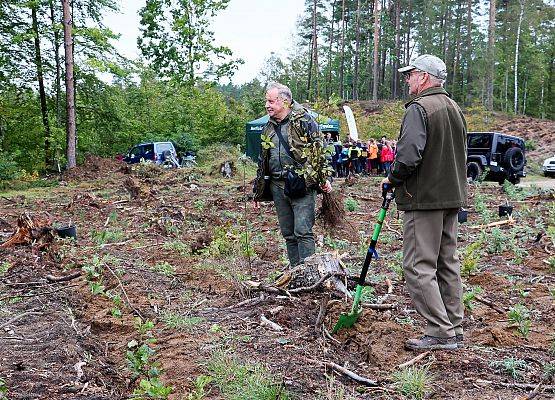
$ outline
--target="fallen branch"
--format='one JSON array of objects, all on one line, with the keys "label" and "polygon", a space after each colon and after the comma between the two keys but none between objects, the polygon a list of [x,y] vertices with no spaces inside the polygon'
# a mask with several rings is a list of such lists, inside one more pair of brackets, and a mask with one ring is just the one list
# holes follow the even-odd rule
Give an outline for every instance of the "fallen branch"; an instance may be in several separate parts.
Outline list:
[{"label": "fallen branch", "polygon": [[42,312],[38,312],[35,310],[30,310],[32,311],[25,312],[21,314],[17,315],[6,322],[1,324],[0,325],[0,329],[1,329],[24,317],[26,316],[33,315],[40,315],[44,314]]},{"label": "fallen branch", "polygon": [[69,281],[79,277],[83,273],[80,271],[75,272],[75,273],[63,276],[47,275],[45,277],[47,281],[52,283]]},{"label": "fallen branch", "polygon": [[501,314],[503,314],[508,310],[504,310],[500,308],[492,302],[479,296],[475,296],[475,300],[483,304],[488,306],[497,312]]},{"label": "fallen branch", "polygon": [[324,362],[323,364],[328,367],[344,375],[357,382],[367,386],[373,386],[371,387],[379,386],[377,381],[368,379],[368,378],[359,375],[335,363],[331,362]]},{"label": "fallen branch", "polygon": [[395,304],[369,304],[363,303],[362,306],[366,308],[377,310],[386,310],[393,309],[395,306]]},{"label": "fallen branch", "polygon": [[505,225],[514,223],[514,219],[512,218],[508,218],[510,219],[500,221],[492,222],[492,223],[474,226],[469,226],[470,229],[483,229],[492,227]]},{"label": "fallen branch", "polygon": [[270,327],[272,329],[276,331],[283,331],[283,329],[281,326],[274,322],[268,319],[262,314],[260,317],[261,323],[261,325]]},{"label": "fallen branch", "polygon": [[132,305],[123,285],[121,281],[117,275],[112,270],[107,264],[104,264],[105,266],[113,276],[114,276],[118,283],[123,293],[129,307],[130,308],[136,313],[136,315],[143,319],[143,318],[140,312]]},{"label": "fallen branch", "polygon": [[315,330],[317,331],[318,329],[322,324],[325,317],[327,306],[328,303],[330,299],[329,295],[323,298],[320,303],[320,306],[317,318],[316,319],[314,326]]},{"label": "fallen branch", "polygon": [[324,336],[333,341],[337,343],[337,344],[341,344],[341,342],[337,339],[332,336],[327,329],[323,323],[322,326],[322,330],[324,334]]},{"label": "fallen branch", "polygon": [[540,392],[540,388],[542,387],[543,383],[543,381],[542,381],[537,384],[537,385],[533,390],[533,391],[528,394],[525,399],[526,400],[531,400],[537,396]]},{"label": "fallen branch", "polygon": [[323,284],[326,280],[333,276],[337,275],[332,273],[327,273],[318,280],[317,282],[310,286],[295,288],[297,289],[291,289],[286,292],[293,294],[294,294],[313,291]]},{"label": "fallen branch", "polygon": [[401,369],[404,368],[411,366],[415,364],[426,357],[432,352],[428,351],[418,355],[410,360],[397,366],[397,368]]}]

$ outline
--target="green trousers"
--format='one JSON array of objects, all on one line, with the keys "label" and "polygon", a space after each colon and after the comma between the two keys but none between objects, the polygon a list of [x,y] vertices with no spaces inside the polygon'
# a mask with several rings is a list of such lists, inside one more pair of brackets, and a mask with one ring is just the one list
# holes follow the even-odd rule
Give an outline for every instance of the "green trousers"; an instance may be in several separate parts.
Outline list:
[{"label": "green trousers", "polygon": [[460,263],[456,255],[457,239],[457,209],[446,209],[448,210],[408,211],[404,213],[403,222],[404,235],[403,240],[403,264],[407,286],[411,297],[418,313],[427,320],[425,335],[446,338],[463,333],[462,324],[464,313],[464,307],[462,303],[462,287],[460,273]]},{"label": "green trousers", "polygon": [[315,208],[316,192],[309,189],[307,195],[301,198],[295,199],[291,199],[285,195],[283,190],[284,182],[271,180],[271,189],[275,206],[281,233],[286,242],[287,252],[291,267],[296,266],[306,258],[315,253],[315,242],[312,230],[315,218]]}]

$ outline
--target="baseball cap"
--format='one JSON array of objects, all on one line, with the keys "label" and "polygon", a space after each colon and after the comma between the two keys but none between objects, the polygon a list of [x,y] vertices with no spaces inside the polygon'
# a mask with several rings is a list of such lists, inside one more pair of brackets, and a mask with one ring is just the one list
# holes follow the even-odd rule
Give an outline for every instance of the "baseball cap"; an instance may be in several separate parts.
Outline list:
[{"label": "baseball cap", "polygon": [[439,58],[435,56],[427,54],[419,56],[407,66],[397,70],[402,73],[405,73],[414,69],[426,72],[440,79],[446,79],[447,75],[445,63]]}]

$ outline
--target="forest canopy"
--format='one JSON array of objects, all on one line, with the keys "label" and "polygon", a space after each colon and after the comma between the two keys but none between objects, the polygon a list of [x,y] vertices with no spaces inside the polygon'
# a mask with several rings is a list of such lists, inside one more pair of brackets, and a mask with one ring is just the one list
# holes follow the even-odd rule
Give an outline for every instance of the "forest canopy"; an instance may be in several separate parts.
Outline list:
[{"label": "forest canopy", "polygon": [[[19,173],[64,168],[67,161],[67,112],[66,55],[62,3],[70,4],[73,51],[76,151],[78,160],[88,153],[109,157],[124,152],[135,143],[148,140],[172,140],[185,148],[196,149],[215,143],[244,144],[244,123],[263,114],[264,85],[275,79],[290,86],[297,101],[334,107],[346,100],[370,100],[382,104],[386,101],[401,102],[407,95],[403,80],[397,70],[419,54],[430,53],[445,59],[448,71],[446,88],[462,106],[554,119],[555,7],[547,1],[533,0],[479,2],[472,0],[305,0],[305,12],[300,16],[289,56],[279,57],[268,47],[268,57],[263,68],[251,82],[239,85],[228,83],[242,63],[227,46],[214,46],[215,33],[206,28],[213,17],[228,6],[229,0],[164,1],[146,0],[140,11],[139,60],[129,60],[119,54],[114,46],[119,37],[103,24],[103,14],[119,10],[119,2],[114,0],[29,0],[5,0],[0,3],[0,181]],[[370,123],[366,134],[383,134]]]}]

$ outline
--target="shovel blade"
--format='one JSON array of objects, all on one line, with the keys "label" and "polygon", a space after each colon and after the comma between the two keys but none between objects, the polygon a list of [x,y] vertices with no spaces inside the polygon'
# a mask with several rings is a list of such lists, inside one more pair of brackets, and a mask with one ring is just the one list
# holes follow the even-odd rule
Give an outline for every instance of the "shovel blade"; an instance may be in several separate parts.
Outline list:
[{"label": "shovel blade", "polygon": [[336,333],[340,330],[345,328],[349,328],[353,326],[356,322],[361,314],[360,310],[355,310],[357,311],[352,311],[349,313],[342,313],[340,316],[338,321],[334,327],[332,333]]}]

